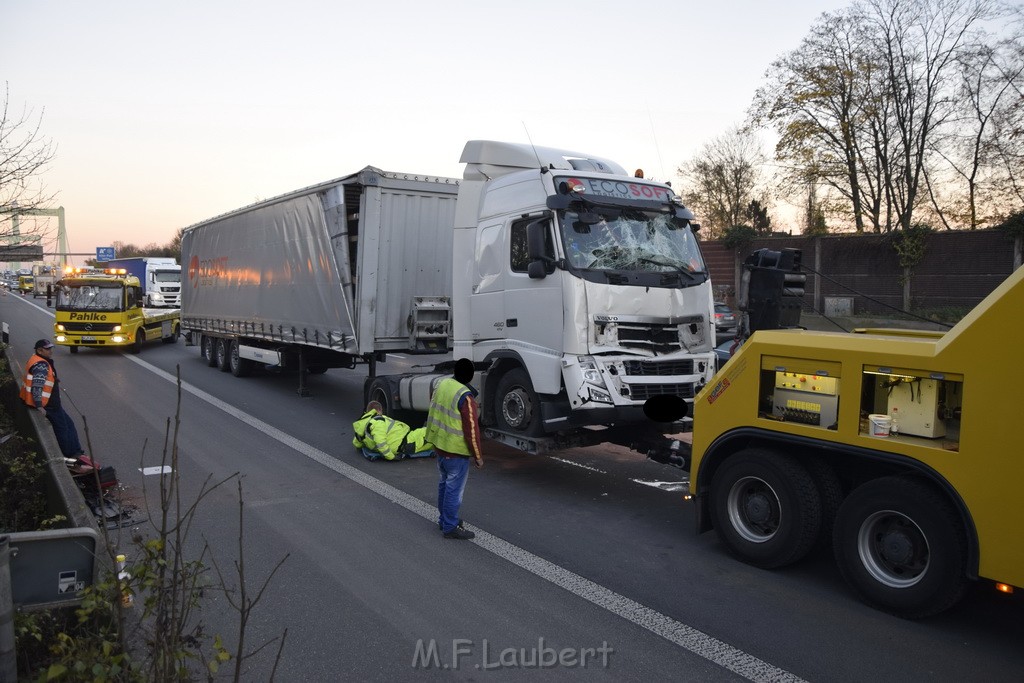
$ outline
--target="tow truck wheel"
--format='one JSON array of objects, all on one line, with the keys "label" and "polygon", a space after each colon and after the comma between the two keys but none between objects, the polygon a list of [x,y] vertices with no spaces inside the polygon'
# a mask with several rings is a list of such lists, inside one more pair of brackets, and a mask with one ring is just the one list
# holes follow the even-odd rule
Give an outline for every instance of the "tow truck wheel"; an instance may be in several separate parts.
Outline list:
[{"label": "tow truck wheel", "polygon": [[498,428],[505,431],[532,436],[539,436],[543,434],[540,412],[540,402],[526,371],[521,368],[516,368],[503,375],[498,383],[495,404],[496,419]]},{"label": "tow truck wheel", "polygon": [[145,341],[145,332],[140,329],[136,333],[131,349],[131,354],[139,354]]},{"label": "tow truck wheel", "polygon": [[903,618],[914,619],[927,617],[947,609],[959,600],[966,588],[967,536],[961,519],[947,499],[921,481],[908,477],[893,476],[867,482],[853,491],[839,509],[834,532],[834,553],[841,574],[864,601],[877,608]]},{"label": "tow truck wheel", "polygon": [[229,368],[231,373],[236,377],[243,377],[248,376],[251,372],[253,364],[251,360],[240,357],[239,345],[232,342],[229,355]]},{"label": "tow truck wheel", "polygon": [[768,449],[750,448],[739,452],[728,458],[715,474],[711,486],[711,510],[714,526],[731,554],[749,564],[766,569],[786,566],[803,558],[818,539],[822,518],[820,495],[813,479],[806,469],[794,458]]},{"label": "tow truck wheel", "polygon": [[230,357],[232,344],[231,340],[219,338],[215,342],[216,365],[222,372],[228,372],[230,369]]}]

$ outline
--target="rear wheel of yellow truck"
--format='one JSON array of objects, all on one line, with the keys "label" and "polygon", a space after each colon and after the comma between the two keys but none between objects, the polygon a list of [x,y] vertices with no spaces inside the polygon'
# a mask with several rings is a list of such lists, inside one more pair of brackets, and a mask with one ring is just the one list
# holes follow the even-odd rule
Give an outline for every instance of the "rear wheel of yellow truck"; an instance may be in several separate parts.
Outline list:
[{"label": "rear wheel of yellow truck", "polygon": [[768,449],[750,448],[738,452],[727,459],[714,475],[711,487],[711,512],[715,528],[731,553],[748,564],[767,569],[781,567],[802,559],[817,541],[822,521],[820,494],[813,478],[796,458]]},{"label": "rear wheel of yellow truck", "polygon": [[139,354],[145,341],[145,334],[143,330],[139,329],[136,333],[133,343],[130,350],[132,354]]},{"label": "rear wheel of yellow truck", "polygon": [[957,602],[966,588],[967,538],[963,522],[949,501],[926,483],[910,477],[893,476],[867,482],[853,491],[839,509],[834,532],[834,552],[839,569],[846,580],[865,602],[877,608],[903,618],[916,619],[939,613]]}]

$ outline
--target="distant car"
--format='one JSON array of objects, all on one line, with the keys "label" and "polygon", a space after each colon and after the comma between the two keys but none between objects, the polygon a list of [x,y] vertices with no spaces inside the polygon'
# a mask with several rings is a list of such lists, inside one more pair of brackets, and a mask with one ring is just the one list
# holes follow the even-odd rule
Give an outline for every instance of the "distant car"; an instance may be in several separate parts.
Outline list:
[{"label": "distant car", "polygon": [[716,360],[716,371],[720,369],[731,357],[733,350],[733,346],[736,342],[736,339],[728,339],[722,342],[715,348]]},{"label": "distant car", "polygon": [[737,324],[737,319],[736,315],[728,305],[717,301],[714,305],[714,314],[717,333],[730,332],[735,332]]}]

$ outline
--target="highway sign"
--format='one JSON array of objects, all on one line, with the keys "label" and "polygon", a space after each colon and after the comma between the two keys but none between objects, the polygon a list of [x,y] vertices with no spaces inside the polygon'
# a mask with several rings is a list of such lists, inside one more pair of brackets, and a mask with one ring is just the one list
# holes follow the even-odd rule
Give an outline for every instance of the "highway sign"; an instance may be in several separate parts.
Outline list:
[{"label": "highway sign", "polygon": [[96,260],[102,262],[109,261],[116,258],[115,247],[96,247]]}]

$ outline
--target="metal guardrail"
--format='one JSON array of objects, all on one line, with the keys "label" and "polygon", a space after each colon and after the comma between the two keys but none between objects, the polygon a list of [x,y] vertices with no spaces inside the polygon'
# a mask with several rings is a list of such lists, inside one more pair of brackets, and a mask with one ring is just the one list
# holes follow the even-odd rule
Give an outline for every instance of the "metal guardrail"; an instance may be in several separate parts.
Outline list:
[{"label": "metal guardrail", "polygon": [[72,606],[81,601],[77,593],[97,580],[102,540],[97,522],[69,471],[48,420],[37,411],[29,411],[20,400],[19,391],[23,366],[6,343],[6,324],[4,325],[3,355],[15,380],[0,387],[0,402],[11,417],[19,434],[33,436],[46,465],[45,490],[48,515],[64,515],[67,519],[66,528],[0,534],[0,680],[15,680],[17,674],[13,618],[15,609],[25,610]]}]

